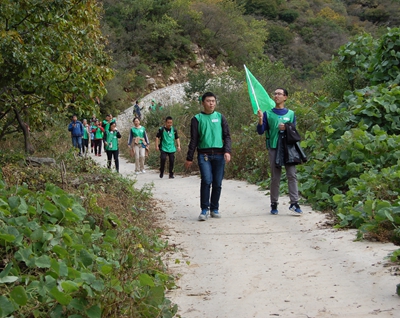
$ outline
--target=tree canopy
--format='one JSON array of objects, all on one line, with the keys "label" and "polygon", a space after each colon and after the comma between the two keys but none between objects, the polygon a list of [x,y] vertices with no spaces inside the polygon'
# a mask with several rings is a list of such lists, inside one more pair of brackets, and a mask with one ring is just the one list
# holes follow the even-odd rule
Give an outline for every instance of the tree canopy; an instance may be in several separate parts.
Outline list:
[{"label": "tree canopy", "polygon": [[105,49],[105,40],[100,31],[100,19],[101,7],[97,0],[64,0],[60,1],[24,0],[19,1],[3,0],[0,4],[0,71],[2,75],[0,79],[0,139],[6,135],[23,130],[25,137],[27,151],[32,152],[33,150],[29,142],[29,128],[39,128],[52,120],[52,116],[57,116],[75,113],[89,115],[96,107],[96,100],[106,93],[105,82],[112,77],[113,72],[109,67],[111,60]]}]

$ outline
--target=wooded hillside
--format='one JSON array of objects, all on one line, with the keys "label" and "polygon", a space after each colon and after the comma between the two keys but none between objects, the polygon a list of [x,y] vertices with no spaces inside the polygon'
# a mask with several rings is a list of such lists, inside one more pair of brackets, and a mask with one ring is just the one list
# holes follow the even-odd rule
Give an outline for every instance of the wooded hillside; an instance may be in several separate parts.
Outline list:
[{"label": "wooded hillside", "polygon": [[108,85],[109,94],[103,106],[118,104],[120,108],[128,96],[120,92],[133,92],[133,99],[143,94],[147,88],[146,77],[156,77],[159,82],[170,83],[167,79],[172,73],[174,80],[182,80],[190,70],[190,66],[200,68],[206,64],[220,66],[225,64],[240,67],[251,60],[267,56],[272,62],[282,60],[286,66],[294,70],[294,75],[297,81],[305,83],[312,79],[322,75],[321,63],[330,60],[340,46],[348,42],[351,37],[364,32],[373,33],[376,37],[385,32],[387,27],[394,27],[400,25],[400,2],[390,0],[350,0],[346,1],[332,0],[296,0],[292,1],[272,0],[238,0],[234,1],[222,0],[147,0],[138,2],[134,0],[104,0],[104,10],[103,31],[108,36],[110,48],[118,71],[116,79]]}]

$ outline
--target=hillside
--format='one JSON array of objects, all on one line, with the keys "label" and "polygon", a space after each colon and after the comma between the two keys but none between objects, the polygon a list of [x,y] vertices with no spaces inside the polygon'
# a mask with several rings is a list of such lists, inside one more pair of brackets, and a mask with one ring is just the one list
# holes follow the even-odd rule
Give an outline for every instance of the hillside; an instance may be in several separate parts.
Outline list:
[{"label": "hillside", "polygon": [[227,66],[240,67],[250,61],[268,57],[272,62],[282,60],[285,66],[292,70],[295,78],[304,88],[310,80],[321,76],[323,62],[330,60],[340,46],[348,42],[351,37],[366,32],[378,36],[388,28],[400,25],[400,2],[390,0],[350,0],[346,1],[318,0],[307,1],[301,0],[292,1],[270,0],[238,0],[234,1],[218,0],[189,0],[181,1],[151,0],[139,2],[132,0],[103,0],[104,14],[102,29],[109,41],[108,48],[111,50],[118,76],[107,86],[109,93],[102,104],[102,108],[126,109],[128,99],[142,97],[150,91],[170,84],[184,81],[191,72],[204,68],[210,73],[224,72]]}]

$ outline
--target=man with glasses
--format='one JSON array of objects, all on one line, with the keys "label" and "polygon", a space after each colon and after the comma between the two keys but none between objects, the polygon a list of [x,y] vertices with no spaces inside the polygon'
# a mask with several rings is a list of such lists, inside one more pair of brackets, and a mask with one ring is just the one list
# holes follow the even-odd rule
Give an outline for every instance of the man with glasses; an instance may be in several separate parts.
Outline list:
[{"label": "man with glasses", "polygon": [[[258,120],[257,131],[261,136],[265,131],[266,137],[266,145],[268,150],[271,172],[270,199],[271,203],[271,214],[278,215],[278,206],[280,183],[282,168],[276,166],[275,161],[279,134],[284,133],[285,127],[285,123],[291,123],[296,124],[296,118],[293,111],[285,108],[285,103],[288,97],[288,93],[286,89],[282,88],[277,88],[273,94],[276,107],[263,113],[261,110],[258,110]],[[288,183],[290,202],[289,210],[290,210],[297,215],[301,215],[302,211],[298,203],[299,198],[297,182],[296,169],[295,165],[285,165],[287,180],[288,178]]]}]

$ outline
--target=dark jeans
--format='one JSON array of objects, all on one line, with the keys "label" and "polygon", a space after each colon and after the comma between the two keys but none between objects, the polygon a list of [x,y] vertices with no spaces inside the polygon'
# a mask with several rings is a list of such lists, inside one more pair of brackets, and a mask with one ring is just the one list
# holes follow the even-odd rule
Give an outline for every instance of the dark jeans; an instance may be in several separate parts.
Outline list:
[{"label": "dark jeans", "polygon": [[114,157],[116,171],[119,172],[119,150],[106,150],[107,158],[107,165],[108,169],[111,169],[111,165],[112,157]]},{"label": "dark jeans", "polygon": [[81,153],[82,149],[82,136],[72,136],[72,141],[73,147],[77,148],[79,149],[79,153]]},{"label": "dark jeans", "polygon": [[97,140],[95,139],[94,141],[95,155],[100,154],[101,154],[102,143],[102,139],[97,139]]},{"label": "dark jeans", "polygon": [[83,154],[88,153],[89,139],[82,139],[82,150]]},{"label": "dark jeans", "polygon": [[172,176],[173,176],[173,172],[175,156],[175,153],[170,153],[162,151],[160,151],[160,173],[164,173],[166,161],[167,155],[169,159],[169,175]]},{"label": "dark jeans", "polygon": [[[200,200],[200,205],[202,210],[210,208],[211,211],[218,210],[219,208],[219,201],[221,193],[222,185],[222,181],[224,174],[225,160],[223,154],[216,154],[212,155],[198,154],[198,164],[200,169],[201,177]],[[211,196],[211,201],[210,198],[210,191],[212,185]]]}]

